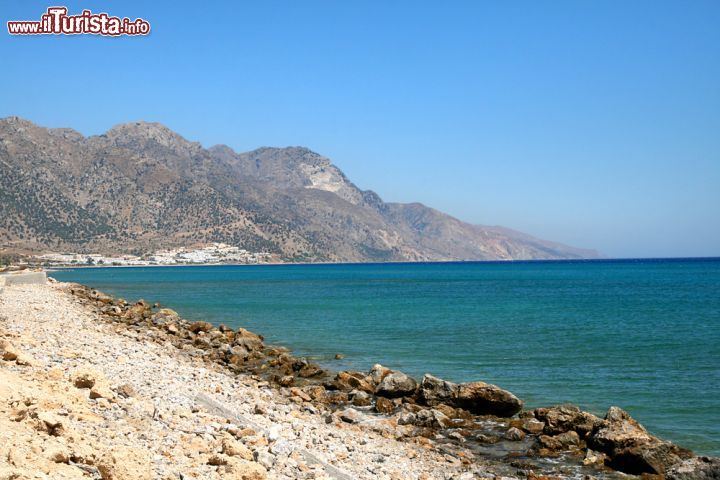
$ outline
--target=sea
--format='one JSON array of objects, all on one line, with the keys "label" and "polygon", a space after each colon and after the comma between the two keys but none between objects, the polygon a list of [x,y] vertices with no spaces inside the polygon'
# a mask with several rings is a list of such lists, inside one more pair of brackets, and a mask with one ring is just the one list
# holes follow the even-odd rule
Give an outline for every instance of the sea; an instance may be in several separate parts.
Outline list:
[{"label": "sea", "polygon": [[[601,416],[611,406],[623,407],[654,434],[705,455],[720,455],[720,258],[703,259],[666,259],[366,264],[266,265],[79,268],[51,272],[57,280],[78,282],[132,301],[142,298],[176,310],[185,318],[250,329],[265,336],[266,343],[287,346],[297,355],[306,356],[333,370],[367,370],[376,362],[420,378],[425,372],[456,382],[483,380],[514,392],[529,408],[570,402]],[[335,361],[337,352],[345,357]]]}]

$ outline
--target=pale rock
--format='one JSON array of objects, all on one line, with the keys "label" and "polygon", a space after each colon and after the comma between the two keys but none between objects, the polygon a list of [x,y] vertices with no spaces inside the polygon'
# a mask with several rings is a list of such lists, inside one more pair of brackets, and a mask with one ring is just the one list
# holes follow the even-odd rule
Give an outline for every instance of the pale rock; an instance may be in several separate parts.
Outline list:
[{"label": "pale rock", "polygon": [[63,423],[63,419],[57,415],[53,413],[47,412],[41,412],[36,416],[39,422],[39,426],[41,430],[46,431],[49,435],[54,436],[62,436],[65,430]]},{"label": "pale rock", "polygon": [[94,369],[85,367],[73,371],[70,378],[73,385],[78,388],[89,389],[93,387],[96,383],[105,381],[104,375]]},{"label": "pale rock", "polygon": [[0,339],[0,354],[3,360],[8,361],[15,361],[18,357],[19,353],[20,353],[16,346],[7,340],[3,339]]},{"label": "pale rock", "polygon": [[230,438],[224,438],[222,441],[222,452],[226,455],[234,457],[239,457],[246,460],[253,460],[253,452],[242,443],[234,439]]},{"label": "pale rock", "polygon": [[103,454],[99,460],[97,467],[103,480],[152,480],[151,458],[148,452],[142,449],[125,447],[114,447]]},{"label": "pale rock", "polygon": [[520,441],[524,439],[526,435],[523,431],[515,427],[511,427],[511,428],[507,430],[503,436],[504,439],[511,441]]},{"label": "pale rock", "polygon": [[411,377],[399,371],[393,371],[385,376],[379,384],[375,392],[376,395],[390,398],[394,398],[413,395],[417,389],[418,383]]},{"label": "pale rock", "polygon": [[258,463],[234,457],[230,457],[227,463],[221,471],[221,477],[226,480],[265,480],[267,477],[267,469]]},{"label": "pale rock", "polygon": [[390,369],[379,364],[375,364],[370,370],[368,376],[372,383],[378,385],[383,379],[387,375],[392,372]]}]

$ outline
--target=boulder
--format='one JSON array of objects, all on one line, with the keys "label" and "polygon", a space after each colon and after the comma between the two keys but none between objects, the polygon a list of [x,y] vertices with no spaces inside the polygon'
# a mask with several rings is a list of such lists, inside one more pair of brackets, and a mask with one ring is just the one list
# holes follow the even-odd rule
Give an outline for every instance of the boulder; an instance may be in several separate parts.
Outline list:
[{"label": "boulder", "polygon": [[277,380],[277,382],[280,386],[287,387],[288,387],[294,384],[295,379],[296,378],[291,375],[285,375],[287,376],[283,376]]},{"label": "boulder", "polygon": [[603,453],[594,451],[590,449],[587,449],[586,453],[583,460],[583,465],[604,465],[605,461],[607,460],[607,456]]},{"label": "boulder", "polygon": [[398,415],[397,420],[397,425],[413,425],[417,423],[417,418],[415,413],[409,412],[403,412]]},{"label": "boulder", "polygon": [[448,417],[441,412],[435,409],[427,409],[425,410],[421,410],[415,414],[415,419],[413,423],[418,426],[437,428],[447,428],[453,423]]},{"label": "boulder", "polygon": [[543,434],[538,437],[538,441],[541,447],[548,450],[553,451],[561,450],[564,447],[561,441],[553,436],[545,435]]},{"label": "boulder", "polygon": [[84,367],[76,370],[71,374],[70,379],[73,384],[76,388],[85,388],[90,389],[97,383],[105,383],[105,379],[104,375],[93,369]]},{"label": "boulder", "polygon": [[666,480],[720,480],[720,458],[702,457],[693,457],[671,467],[666,473]]},{"label": "boulder", "polygon": [[209,322],[203,321],[197,321],[192,323],[188,326],[188,330],[193,333],[208,332],[214,327]]},{"label": "boulder", "polygon": [[250,449],[240,442],[232,438],[224,438],[221,443],[222,449],[222,453],[229,456],[234,457],[239,457],[246,460],[253,460],[253,454]]},{"label": "boulder", "polygon": [[562,444],[563,448],[574,447],[578,446],[580,442],[579,436],[577,432],[571,430],[571,431],[566,432],[556,435],[554,438],[558,440]]},{"label": "boulder", "polygon": [[327,393],[324,387],[320,385],[311,385],[303,388],[303,391],[313,400],[317,402],[323,403],[327,401]]},{"label": "boulder", "polygon": [[90,298],[94,300],[98,301],[104,304],[108,304],[112,303],[112,297],[102,292],[96,291],[98,290],[92,290],[89,295]]},{"label": "boulder", "polygon": [[372,385],[364,379],[364,375],[358,372],[348,372],[342,371],[337,374],[335,378],[334,383],[337,389],[343,391],[359,390],[368,393],[373,393],[374,389]]},{"label": "boulder", "polygon": [[113,305],[109,306],[102,309],[103,312],[110,316],[117,317],[121,316],[123,312],[120,306]]},{"label": "boulder", "polygon": [[103,398],[109,400],[115,400],[115,395],[113,390],[112,390],[107,382],[97,382],[90,388],[89,397],[91,399],[96,399]]},{"label": "boulder", "polygon": [[457,384],[426,374],[421,381],[419,392],[419,401],[429,406],[443,404],[456,408],[461,408],[478,415],[493,415],[503,417],[511,417],[522,408],[522,402],[511,393],[496,386],[482,382],[473,382]]},{"label": "boulder", "polygon": [[429,374],[425,374],[421,382],[420,391],[420,398],[426,405],[433,406],[442,403],[453,405],[457,394],[458,388],[457,384],[440,379]]},{"label": "boulder", "polygon": [[45,457],[55,463],[62,463],[67,464],[70,460],[70,454],[69,450],[66,446],[60,445],[52,445],[46,449],[43,453]]},{"label": "boulder", "polygon": [[375,364],[370,370],[368,374],[369,380],[371,382],[375,385],[378,385],[383,379],[387,375],[392,371],[390,369],[379,364]]},{"label": "boulder", "polygon": [[377,397],[375,405],[375,410],[379,413],[389,415],[394,411],[395,407],[394,403],[390,400],[386,398],[382,397]]},{"label": "boulder", "polygon": [[141,449],[125,447],[115,447],[105,452],[98,461],[97,467],[103,480],[152,480],[151,460],[149,452]]},{"label": "boulder", "polygon": [[17,359],[19,354],[19,350],[10,342],[4,339],[0,339],[0,356],[3,360],[8,361],[13,361]]},{"label": "boulder", "polygon": [[35,361],[33,357],[28,354],[21,352],[17,355],[17,356],[15,360],[16,364],[20,366],[33,366],[35,365]]},{"label": "boulder", "polygon": [[129,398],[134,397],[138,394],[134,387],[130,384],[124,384],[115,388],[116,393],[124,398]]},{"label": "boulder", "polygon": [[635,420],[625,411],[617,407],[611,407],[603,420],[593,432],[588,436],[587,441],[589,447],[607,454],[609,458],[608,465],[615,469],[629,474],[641,474],[645,473],[663,475],[671,467],[692,456],[691,452],[680,448],[669,442],[660,440],[648,433],[646,429]]},{"label": "boulder", "polygon": [[647,443],[651,441],[653,437],[646,431],[646,429],[635,420],[626,412],[618,407],[611,407],[608,412],[605,418],[591,435],[588,439],[588,445],[597,450],[608,453],[628,447]]},{"label": "boulder", "polygon": [[375,392],[376,395],[390,398],[395,398],[414,395],[417,389],[418,385],[417,381],[411,377],[399,371],[393,371],[385,376],[379,384]]},{"label": "boulder", "polygon": [[545,423],[535,418],[522,418],[515,421],[516,423],[516,427],[528,433],[535,434],[539,434],[543,432],[545,427]]},{"label": "boulder", "polygon": [[352,400],[352,404],[359,407],[368,406],[371,404],[371,398],[369,394],[363,391],[359,390],[355,390],[350,392],[350,396]]},{"label": "boulder", "polygon": [[462,408],[479,415],[493,415],[501,417],[511,417],[521,410],[523,403],[513,394],[494,385],[481,382],[472,382],[458,385],[454,406]]},{"label": "boulder", "polygon": [[267,469],[258,463],[249,461],[235,457],[229,457],[221,472],[221,478],[228,480],[265,480],[267,477]]},{"label": "boulder", "polygon": [[178,314],[173,309],[163,308],[153,315],[152,320],[153,324],[159,326],[164,325],[168,323],[174,323],[178,322],[180,318]]},{"label": "boulder", "polygon": [[244,347],[240,346],[229,346],[224,349],[224,354],[226,361],[232,365],[238,366],[244,364],[249,358],[249,353]]},{"label": "boulder", "polygon": [[349,397],[347,392],[335,391],[330,391],[326,394],[328,403],[339,404],[344,404],[349,401]]},{"label": "boulder", "polygon": [[61,436],[65,433],[65,429],[63,423],[63,419],[57,415],[53,413],[47,412],[42,412],[37,415],[38,425],[39,429],[46,432],[52,436]]},{"label": "boulder", "polygon": [[594,428],[600,424],[601,419],[587,412],[581,411],[577,406],[569,404],[565,404],[546,408],[539,408],[532,411],[535,418],[540,421],[545,423],[544,432],[549,435],[555,435],[571,431],[575,431],[579,434],[581,438],[585,438]]},{"label": "boulder", "polygon": [[338,413],[338,418],[344,422],[349,423],[359,423],[362,419],[362,415],[356,410],[352,408],[346,408],[346,409]]},{"label": "boulder", "polygon": [[261,350],[264,346],[263,341],[263,337],[260,336],[243,328],[239,328],[235,333],[234,344],[243,347],[249,351]]},{"label": "boulder", "polygon": [[303,365],[297,373],[299,377],[304,378],[308,378],[321,376],[325,374],[325,371],[321,367],[316,364],[310,363],[306,363],[308,364]]},{"label": "boulder", "polygon": [[690,452],[680,448],[670,442],[655,439],[645,444],[633,446],[622,449],[615,450],[612,454],[609,454],[610,460],[608,466],[625,473],[638,474],[643,474],[648,473],[658,475],[662,475],[671,467],[683,461],[683,459],[690,456]]},{"label": "boulder", "polygon": [[523,440],[526,436],[525,432],[515,427],[511,427],[511,428],[507,430],[503,436],[504,439],[511,441],[519,441]]}]

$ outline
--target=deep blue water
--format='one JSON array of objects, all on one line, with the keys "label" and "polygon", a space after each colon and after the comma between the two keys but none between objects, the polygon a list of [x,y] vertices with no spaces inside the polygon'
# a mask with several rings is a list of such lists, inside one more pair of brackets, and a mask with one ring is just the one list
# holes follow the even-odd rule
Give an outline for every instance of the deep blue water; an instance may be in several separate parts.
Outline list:
[{"label": "deep blue water", "polygon": [[[454,381],[484,380],[508,388],[532,406],[570,402],[601,415],[611,404],[625,408],[654,433],[705,454],[720,455],[720,259],[567,262],[233,266],[74,269],[52,273],[58,280],[79,282],[131,300],[142,298],[169,306],[186,317],[248,328],[264,335],[269,343],[287,345],[297,354],[311,356],[331,368],[366,370],[376,362],[419,376],[426,372]],[[347,356],[341,362],[331,359],[338,351]]]}]

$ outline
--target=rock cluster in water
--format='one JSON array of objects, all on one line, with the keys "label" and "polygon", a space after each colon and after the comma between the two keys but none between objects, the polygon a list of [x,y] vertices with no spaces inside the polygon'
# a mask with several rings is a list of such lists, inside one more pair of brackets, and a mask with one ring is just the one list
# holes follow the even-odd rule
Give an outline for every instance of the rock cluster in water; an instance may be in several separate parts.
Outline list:
[{"label": "rock cluster in water", "polygon": [[[224,325],[215,326],[207,322],[184,320],[173,310],[149,304],[142,300],[132,304],[83,286],[73,286],[71,293],[86,303],[91,302],[108,318],[172,343],[176,347],[235,372],[257,375],[285,389],[290,397],[329,409],[328,422],[337,421],[351,424],[363,422],[367,412],[390,417],[399,425],[412,426],[415,430],[411,438],[434,438],[438,432],[444,432],[446,437],[460,444],[467,442],[490,445],[500,442],[522,442],[524,453],[518,457],[531,458],[568,456],[585,465],[612,469],[631,474],[655,475],[669,479],[720,479],[720,462],[716,459],[695,456],[692,452],[653,436],[626,412],[618,407],[611,407],[602,419],[571,404],[522,411],[523,402],[510,392],[494,385],[481,382],[453,383],[427,374],[419,381],[401,372],[376,364],[368,372],[342,371],[334,375],[306,359],[294,357],[286,348],[265,346],[263,337],[242,328],[236,330]],[[501,429],[490,434],[482,426],[490,421]],[[521,465],[523,461],[512,461],[511,465]]]}]

